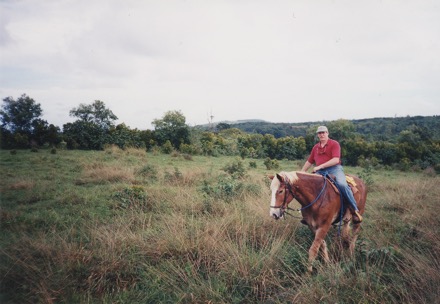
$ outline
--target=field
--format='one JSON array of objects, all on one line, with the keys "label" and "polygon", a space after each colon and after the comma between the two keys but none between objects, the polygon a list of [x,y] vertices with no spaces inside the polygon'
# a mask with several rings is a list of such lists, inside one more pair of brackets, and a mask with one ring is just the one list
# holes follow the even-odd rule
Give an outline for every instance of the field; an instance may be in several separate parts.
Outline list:
[{"label": "field", "polygon": [[332,260],[328,266],[318,259],[315,273],[309,275],[306,270],[307,252],[312,240],[311,232],[294,217],[276,221],[269,217],[269,182],[266,175],[283,170],[298,170],[303,162],[280,161],[280,169],[268,171],[261,160],[151,153],[141,150],[110,147],[103,151],[37,151],[19,150],[16,154],[0,150],[1,194],[0,225],[0,303],[437,303],[440,296],[440,188],[440,177],[428,172],[403,172],[346,167],[346,172],[362,175],[368,182],[370,188],[364,221],[354,257],[349,257],[338,248],[337,228],[333,229],[327,239]]}]

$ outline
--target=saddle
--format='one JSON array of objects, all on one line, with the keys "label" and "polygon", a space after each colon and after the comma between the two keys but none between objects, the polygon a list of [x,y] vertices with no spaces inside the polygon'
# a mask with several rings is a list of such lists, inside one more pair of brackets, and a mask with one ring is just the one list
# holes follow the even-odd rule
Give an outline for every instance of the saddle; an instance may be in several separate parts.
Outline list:
[{"label": "saddle", "polygon": [[[351,189],[353,193],[354,194],[358,192],[357,185],[353,177],[345,174],[347,183]],[[343,214],[345,214],[345,212],[348,206],[343,202],[341,202],[341,209],[338,216],[334,221],[332,224],[335,225],[338,223],[342,224],[341,222]],[[331,175],[325,177],[334,190],[337,194],[341,194],[338,188],[335,183],[335,176]]]},{"label": "saddle", "polygon": [[[349,175],[346,175],[345,174],[347,183],[351,189],[353,193],[354,194],[358,192],[357,185],[353,177]],[[335,180],[335,176],[331,175],[330,178],[326,177],[328,181],[337,194],[340,194],[339,190],[335,184],[334,182]]]}]

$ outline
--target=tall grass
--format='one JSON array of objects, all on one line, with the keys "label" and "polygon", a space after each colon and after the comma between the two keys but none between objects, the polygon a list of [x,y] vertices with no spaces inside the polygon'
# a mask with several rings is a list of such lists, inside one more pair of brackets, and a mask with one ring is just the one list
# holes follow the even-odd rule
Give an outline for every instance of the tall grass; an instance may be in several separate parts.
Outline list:
[{"label": "tall grass", "polygon": [[[332,261],[328,266],[318,259],[316,275],[308,275],[306,270],[307,252],[312,240],[311,232],[295,218],[275,222],[268,216],[269,192],[266,168],[262,160],[256,160],[252,167],[245,167],[234,158],[182,157],[174,155],[152,154],[136,149],[121,150],[111,146],[103,152],[60,151],[54,155],[44,150],[34,153],[19,151],[15,156],[0,150],[2,176],[1,181],[0,238],[0,302],[7,303],[249,303],[435,303],[439,297],[440,269],[438,185],[439,177],[417,173],[406,175],[396,172],[372,172],[369,177],[375,180],[370,190],[363,227],[353,258],[340,253],[335,228],[327,238]],[[297,162],[280,161],[280,168],[290,170],[298,168]],[[228,171],[234,167],[240,168],[240,175]]]}]

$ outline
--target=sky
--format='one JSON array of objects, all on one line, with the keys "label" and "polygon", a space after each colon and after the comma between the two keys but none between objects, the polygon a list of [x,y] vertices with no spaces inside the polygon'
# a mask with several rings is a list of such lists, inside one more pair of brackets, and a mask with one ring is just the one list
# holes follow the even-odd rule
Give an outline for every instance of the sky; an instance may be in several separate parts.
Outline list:
[{"label": "sky", "polygon": [[369,0],[361,1],[317,0],[313,1],[299,0],[123,0],[0,0],[0,97],[17,99],[24,93],[41,105],[44,120],[59,127],[77,119],[68,115],[71,109],[100,100],[118,117],[117,124],[124,123],[131,128],[152,129],[154,120],[163,118],[167,111],[181,111],[190,126],[214,122],[259,119],[271,122],[293,123],[381,117],[424,116],[440,115],[440,0]]}]

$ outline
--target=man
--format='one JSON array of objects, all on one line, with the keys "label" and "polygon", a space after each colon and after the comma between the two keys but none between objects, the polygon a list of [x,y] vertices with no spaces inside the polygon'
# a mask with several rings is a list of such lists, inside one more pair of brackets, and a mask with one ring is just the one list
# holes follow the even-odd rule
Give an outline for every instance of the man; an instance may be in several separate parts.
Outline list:
[{"label": "man", "polygon": [[326,126],[319,126],[316,133],[318,134],[319,142],[313,147],[309,157],[308,158],[301,171],[307,172],[307,171],[314,163],[315,165],[312,171],[323,175],[326,174],[334,175],[336,183],[344,198],[350,205],[353,213],[353,218],[354,222],[358,223],[362,222],[362,216],[361,216],[351,189],[347,184],[345,174],[341,165],[341,151],[340,144],[335,140],[329,138],[328,130]]}]

